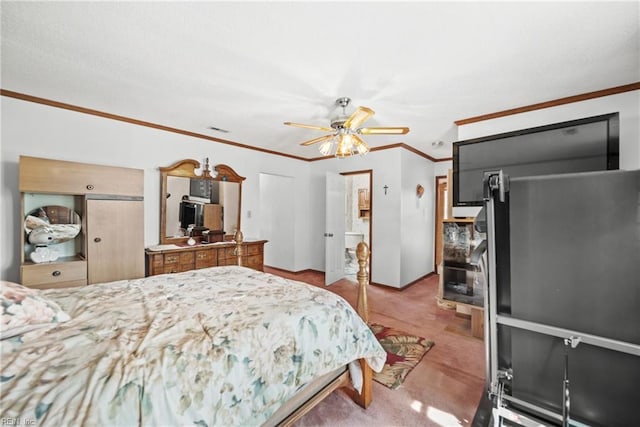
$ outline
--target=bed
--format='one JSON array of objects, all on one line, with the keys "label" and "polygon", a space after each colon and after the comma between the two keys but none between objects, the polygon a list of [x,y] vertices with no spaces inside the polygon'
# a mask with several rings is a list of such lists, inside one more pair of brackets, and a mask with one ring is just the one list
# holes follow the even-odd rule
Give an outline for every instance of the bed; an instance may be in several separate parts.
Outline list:
[{"label": "bed", "polygon": [[360,275],[359,306],[365,320],[341,297],[320,288],[239,266],[224,266],[74,288],[38,291],[7,283],[3,284],[3,326],[1,342],[0,419],[40,425],[225,425],[288,425],[336,388],[353,381],[360,392],[352,392],[357,402],[366,407],[371,401],[371,370],[380,371],[387,356],[366,323],[366,275],[362,261]]}]

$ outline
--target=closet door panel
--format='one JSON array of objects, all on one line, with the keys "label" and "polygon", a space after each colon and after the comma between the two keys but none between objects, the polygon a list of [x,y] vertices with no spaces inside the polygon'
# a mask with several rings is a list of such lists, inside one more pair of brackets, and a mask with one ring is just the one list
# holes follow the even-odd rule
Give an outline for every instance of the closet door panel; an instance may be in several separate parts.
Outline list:
[{"label": "closet door panel", "polygon": [[104,200],[88,199],[86,212],[87,224],[87,231],[88,284],[92,284],[117,280],[139,278],[145,276],[144,247],[144,212],[142,200]]}]

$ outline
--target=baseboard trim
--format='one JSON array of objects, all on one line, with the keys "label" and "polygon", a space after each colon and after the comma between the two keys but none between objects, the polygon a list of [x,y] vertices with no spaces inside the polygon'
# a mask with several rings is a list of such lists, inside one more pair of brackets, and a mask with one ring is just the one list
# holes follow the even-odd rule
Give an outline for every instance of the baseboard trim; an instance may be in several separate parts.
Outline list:
[{"label": "baseboard trim", "polygon": [[[398,287],[390,285],[375,282],[371,282],[368,284],[375,286],[401,291],[405,290],[410,287],[421,281],[437,274],[434,270],[421,277],[401,287]],[[263,267],[267,268],[285,273],[293,275],[301,275],[307,273],[312,273],[324,275],[326,273],[320,270],[312,269],[306,269],[297,271],[293,271],[276,267],[266,265]]]},{"label": "baseboard trim", "polygon": [[299,275],[307,273],[315,273],[324,275],[324,272],[322,271],[317,270],[313,269],[308,269],[296,271],[293,271],[281,268],[266,265],[263,267],[294,275]]},{"label": "baseboard trim", "polygon": [[375,282],[370,282],[371,285],[378,286],[386,288],[393,289],[400,291],[401,291],[405,290],[421,281],[430,277],[437,274],[437,273],[433,271],[401,287],[397,287],[389,285],[379,283]]}]

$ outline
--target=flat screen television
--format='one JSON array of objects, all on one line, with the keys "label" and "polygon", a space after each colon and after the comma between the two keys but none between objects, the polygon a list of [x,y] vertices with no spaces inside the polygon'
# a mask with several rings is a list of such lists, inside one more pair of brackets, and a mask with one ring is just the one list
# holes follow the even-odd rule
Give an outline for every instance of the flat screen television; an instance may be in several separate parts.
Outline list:
[{"label": "flat screen television", "polygon": [[453,206],[483,206],[483,180],[485,171],[501,170],[511,177],[531,176],[615,169],[619,169],[619,113],[602,115],[461,141],[453,142]]},{"label": "flat screen television", "polygon": [[216,204],[219,203],[219,185],[218,181],[216,181],[205,179],[191,179],[190,184],[190,189],[189,196],[207,200],[207,203],[212,203]]}]

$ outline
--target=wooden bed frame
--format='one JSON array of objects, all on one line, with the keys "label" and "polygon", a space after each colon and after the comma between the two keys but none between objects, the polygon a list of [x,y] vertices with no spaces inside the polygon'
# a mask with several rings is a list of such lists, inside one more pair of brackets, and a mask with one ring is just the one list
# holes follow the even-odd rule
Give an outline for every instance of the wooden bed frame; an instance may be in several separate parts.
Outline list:
[{"label": "wooden bed frame", "polygon": [[[341,369],[336,373],[332,374],[336,376],[331,379],[331,374],[321,378],[318,384],[311,383],[301,394],[300,404],[296,404],[292,408],[286,407],[281,411],[277,411],[265,425],[290,426],[309,412],[325,398],[339,388],[346,387],[349,395],[357,404],[366,409],[372,401],[373,372],[364,359],[360,359],[359,363],[362,373],[362,390],[359,394],[352,386],[351,377],[348,369]],[[358,289],[356,311],[366,324],[369,325],[369,319],[367,293],[367,288],[369,281],[367,266],[370,253],[368,245],[361,241],[357,246],[356,251],[359,268],[357,273]],[[234,236],[237,246],[238,265],[242,265],[242,252],[243,234],[238,229]]]}]

